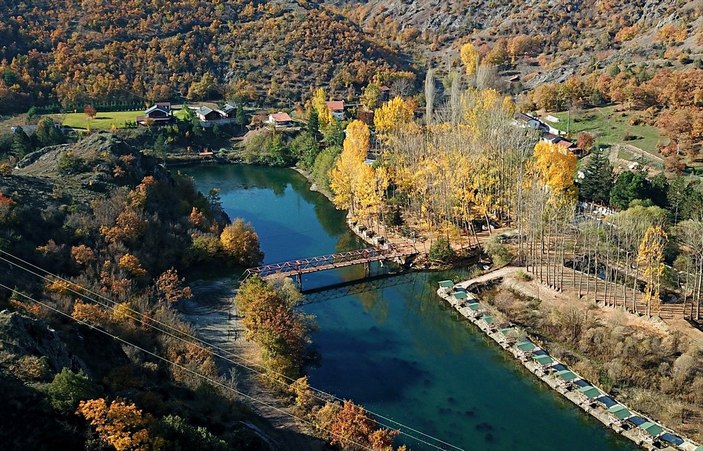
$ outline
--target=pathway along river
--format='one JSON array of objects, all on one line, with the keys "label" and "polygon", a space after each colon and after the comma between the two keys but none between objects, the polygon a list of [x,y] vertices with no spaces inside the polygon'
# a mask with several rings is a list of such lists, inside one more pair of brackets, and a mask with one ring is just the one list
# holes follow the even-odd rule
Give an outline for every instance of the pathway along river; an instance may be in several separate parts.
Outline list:
[{"label": "pathway along river", "polygon": [[[361,294],[320,300],[305,306],[305,311],[316,316],[319,329],[312,338],[321,356],[319,366],[308,370],[311,385],[354,401],[372,410],[467,450],[637,450],[633,444],[618,436],[547,388],[472,325],[462,319],[435,294],[437,281],[458,274],[416,273],[400,278],[401,284],[384,286]],[[344,213],[337,211],[321,194],[310,192],[306,179],[292,170],[233,165],[188,168],[181,171],[195,178],[197,188],[206,194],[211,188],[219,188],[223,206],[231,217],[241,217],[252,223],[260,237],[267,263],[358,248],[363,245],[346,227]],[[364,268],[347,268],[342,270],[309,275],[303,279],[306,288],[358,278]],[[414,450],[432,449],[401,436],[402,441]]]}]

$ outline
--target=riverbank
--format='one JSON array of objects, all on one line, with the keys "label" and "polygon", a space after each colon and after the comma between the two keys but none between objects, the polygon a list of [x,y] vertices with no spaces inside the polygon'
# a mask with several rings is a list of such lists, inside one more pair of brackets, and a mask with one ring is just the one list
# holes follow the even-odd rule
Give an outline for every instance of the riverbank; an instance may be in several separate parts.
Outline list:
[{"label": "riverbank", "polygon": [[515,275],[519,268],[509,267],[456,284],[451,281],[441,281],[437,294],[516,359],[541,381],[615,432],[629,439],[645,449],[659,449],[693,451],[702,451],[703,449],[691,440],[683,438],[646,417],[630,409],[618,401],[604,390],[594,385],[551,355],[524,331],[507,322],[501,323],[492,313],[485,303],[479,303],[478,297],[469,290],[474,286],[501,280],[506,277]]}]

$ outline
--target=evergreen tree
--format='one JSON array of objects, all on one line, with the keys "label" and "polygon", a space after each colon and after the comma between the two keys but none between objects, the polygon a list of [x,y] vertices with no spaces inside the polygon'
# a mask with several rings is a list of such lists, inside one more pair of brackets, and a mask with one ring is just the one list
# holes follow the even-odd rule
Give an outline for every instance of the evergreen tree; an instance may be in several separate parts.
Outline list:
[{"label": "evergreen tree", "polygon": [[17,127],[14,133],[11,148],[12,152],[16,157],[21,158],[33,151],[31,140],[21,127]]},{"label": "evergreen tree", "polygon": [[640,172],[626,171],[620,174],[612,188],[610,196],[610,204],[615,207],[622,209],[628,208],[631,202],[636,199],[643,200],[651,200],[651,186],[644,173]]},{"label": "evergreen tree", "polygon": [[312,109],[308,116],[308,120],[307,129],[309,133],[313,136],[317,138],[319,135],[319,116],[316,110]]},{"label": "evergreen tree", "polygon": [[610,200],[610,195],[613,184],[614,175],[612,166],[603,151],[599,149],[593,152],[588,163],[583,172],[585,176],[580,186],[580,193],[583,199],[595,202],[608,203]]},{"label": "evergreen tree", "polygon": [[243,127],[248,124],[246,123],[248,122],[247,117],[241,104],[240,103],[237,107],[235,119],[235,123],[241,127]]}]

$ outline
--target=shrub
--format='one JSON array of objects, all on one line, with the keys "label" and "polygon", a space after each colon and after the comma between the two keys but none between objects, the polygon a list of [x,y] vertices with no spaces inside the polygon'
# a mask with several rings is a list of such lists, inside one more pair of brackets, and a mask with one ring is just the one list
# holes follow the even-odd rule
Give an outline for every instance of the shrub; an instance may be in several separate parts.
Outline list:
[{"label": "shrub", "polygon": [[442,262],[446,262],[456,257],[456,255],[454,251],[451,247],[448,239],[443,237],[434,241],[430,247],[429,256],[430,260],[435,261]]},{"label": "shrub", "polygon": [[97,397],[100,391],[99,387],[89,379],[87,375],[80,371],[76,373],[67,368],[63,368],[61,372],[56,374],[52,382],[47,387],[47,393],[52,407],[58,411],[66,414],[74,412],[80,401],[91,399]]},{"label": "shrub", "polygon": [[497,235],[493,235],[484,245],[484,250],[490,257],[493,262],[496,266],[503,266],[507,264],[512,260],[513,256],[509,249],[503,244],[498,241]]}]

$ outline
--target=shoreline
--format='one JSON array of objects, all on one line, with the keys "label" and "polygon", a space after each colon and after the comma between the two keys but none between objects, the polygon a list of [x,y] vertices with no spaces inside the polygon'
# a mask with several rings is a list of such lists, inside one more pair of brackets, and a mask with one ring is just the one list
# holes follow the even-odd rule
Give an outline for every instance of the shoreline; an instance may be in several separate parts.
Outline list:
[{"label": "shoreline", "polygon": [[[439,282],[437,295],[448,303],[465,319],[471,322],[541,381],[612,431],[647,450],[662,449],[667,450],[700,451],[703,447],[627,407],[605,391],[592,384],[552,356],[524,331],[511,324],[498,325],[482,304],[477,294],[468,290],[470,287],[505,277],[502,270],[498,270],[478,277],[457,283],[447,280]],[[676,445],[658,441],[659,446],[655,445],[655,440],[666,434],[679,438],[683,443]]]}]

